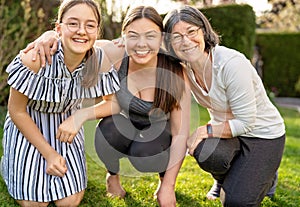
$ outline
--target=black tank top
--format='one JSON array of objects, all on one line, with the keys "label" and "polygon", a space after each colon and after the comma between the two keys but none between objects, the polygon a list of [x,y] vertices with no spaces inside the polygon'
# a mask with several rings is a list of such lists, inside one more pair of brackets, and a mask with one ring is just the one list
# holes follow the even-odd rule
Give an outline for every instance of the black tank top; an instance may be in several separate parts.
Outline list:
[{"label": "black tank top", "polygon": [[123,58],[120,68],[118,72],[118,76],[120,81],[120,90],[116,94],[119,104],[121,108],[121,114],[130,119],[134,126],[139,129],[143,129],[150,126],[152,122],[165,121],[169,119],[169,114],[166,114],[161,110],[155,113],[150,113],[153,109],[153,102],[145,101],[133,95],[128,89],[127,79],[128,71],[129,58],[126,54]]}]

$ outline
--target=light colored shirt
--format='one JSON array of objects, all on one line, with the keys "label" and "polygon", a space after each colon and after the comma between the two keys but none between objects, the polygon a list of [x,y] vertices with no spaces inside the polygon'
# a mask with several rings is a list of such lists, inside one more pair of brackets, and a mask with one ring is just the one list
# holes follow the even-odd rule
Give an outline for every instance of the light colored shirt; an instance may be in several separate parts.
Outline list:
[{"label": "light colored shirt", "polygon": [[242,54],[238,51],[221,46],[217,46],[211,50],[212,56],[212,81],[210,89],[208,93],[201,88],[195,80],[194,72],[189,68],[187,72],[191,85],[192,92],[194,97],[199,104],[207,108],[211,118],[210,122],[213,124],[217,124],[228,120],[233,137],[239,136],[254,137],[269,139],[273,139],[282,136],[285,132],[285,128],[283,119],[277,109],[268,98],[262,82],[251,62]]}]

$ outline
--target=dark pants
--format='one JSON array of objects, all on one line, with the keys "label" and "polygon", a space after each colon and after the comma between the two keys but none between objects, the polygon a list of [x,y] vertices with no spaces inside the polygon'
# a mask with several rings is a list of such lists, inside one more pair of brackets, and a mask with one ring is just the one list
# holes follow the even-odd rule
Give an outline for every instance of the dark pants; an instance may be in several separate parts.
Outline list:
[{"label": "dark pants", "polygon": [[247,206],[259,206],[267,192],[268,192],[274,181],[276,172],[279,167],[283,153],[285,141],[285,134],[282,137],[275,139],[250,138],[242,137],[228,139],[210,138],[206,139],[199,143],[193,155],[202,169],[212,174],[212,176],[222,184],[220,198],[224,206],[238,207]]},{"label": "dark pants", "polygon": [[153,123],[149,126],[142,127],[142,126],[135,127],[131,121],[120,114],[107,117],[100,121],[96,129],[95,144],[96,151],[99,157],[106,167],[109,172],[114,174],[119,172],[119,160],[124,157],[128,158],[133,166],[139,171],[144,172],[159,172],[162,177],[169,163],[169,149],[172,137],[171,134],[169,121],[165,121]]}]

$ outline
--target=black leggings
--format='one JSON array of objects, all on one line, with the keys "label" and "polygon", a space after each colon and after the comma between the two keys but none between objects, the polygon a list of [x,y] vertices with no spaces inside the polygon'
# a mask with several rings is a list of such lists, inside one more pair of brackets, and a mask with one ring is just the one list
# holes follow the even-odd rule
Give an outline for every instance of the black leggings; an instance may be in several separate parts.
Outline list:
[{"label": "black leggings", "polygon": [[280,164],[283,153],[285,141],[285,135],[276,139],[248,138],[242,137],[227,139],[212,138],[204,139],[196,148],[193,155],[201,168],[206,171],[211,173],[213,177],[219,181],[222,185],[220,198],[224,206],[236,206],[240,207],[247,206],[259,206],[267,192],[268,192],[274,181],[276,172]]},{"label": "black leggings", "polygon": [[152,123],[150,127],[146,127],[143,129],[138,129],[133,125],[131,121],[122,115],[118,114],[104,118],[99,123],[96,129],[95,140],[95,145],[96,151],[101,161],[103,162],[107,169],[111,174],[115,174],[119,172],[119,160],[124,157],[128,158],[133,166],[140,172],[158,172],[162,178],[169,162],[169,146],[170,148],[172,138],[170,130],[170,125],[169,121]]}]

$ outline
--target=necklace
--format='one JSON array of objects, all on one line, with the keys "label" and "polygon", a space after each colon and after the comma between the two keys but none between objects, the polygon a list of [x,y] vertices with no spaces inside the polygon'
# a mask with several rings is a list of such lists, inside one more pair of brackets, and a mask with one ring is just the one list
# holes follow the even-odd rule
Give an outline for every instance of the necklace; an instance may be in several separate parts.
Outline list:
[{"label": "necklace", "polygon": [[208,60],[210,57],[210,49],[209,52],[204,64],[203,69],[202,75],[204,86],[208,93],[208,88],[205,77],[206,67]]}]

